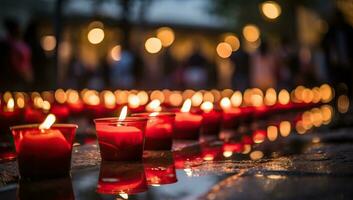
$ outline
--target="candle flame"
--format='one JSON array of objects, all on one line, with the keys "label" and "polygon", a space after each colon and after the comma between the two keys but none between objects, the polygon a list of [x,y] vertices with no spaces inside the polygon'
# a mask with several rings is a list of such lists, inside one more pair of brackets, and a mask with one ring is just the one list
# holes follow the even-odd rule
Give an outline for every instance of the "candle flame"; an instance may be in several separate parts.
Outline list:
[{"label": "candle flame", "polygon": [[128,199],[128,194],[124,193],[120,193],[119,195],[124,199]]},{"label": "candle flame", "polygon": [[14,99],[12,98],[10,98],[7,103],[7,107],[9,111],[12,111],[14,108]]},{"label": "candle flame", "polygon": [[206,101],[201,104],[201,109],[205,112],[210,112],[213,108],[213,103],[210,102],[210,101]]},{"label": "candle flame", "polygon": [[53,125],[56,120],[56,119],[55,115],[51,114],[49,114],[43,122],[43,123],[40,124],[39,127],[40,130],[47,129],[48,129]]},{"label": "candle flame", "polygon": [[124,106],[121,111],[119,118],[119,120],[124,120],[126,118],[127,114],[127,106]]},{"label": "candle flame", "polygon": [[156,112],[151,113],[149,115],[150,117],[154,117],[158,115],[160,113]]},{"label": "candle flame", "polygon": [[190,111],[191,107],[191,103],[192,103],[190,99],[186,99],[183,104],[182,109],[181,107],[181,112],[184,112],[185,113]]},{"label": "candle flame", "polygon": [[227,109],[231,107],[231,102],[229,98],[227,97],[223,97],[225,98],[222,98],[220,102],[220,107],[221,105],[222,109]]},{"label": "candle flame", "polygon": [[159,107],[160,109],[160,104],[161,104],[160,100],[156,99],[152,100],[146,107],[146,110],[149,111],[156,111],[160,110]]}]

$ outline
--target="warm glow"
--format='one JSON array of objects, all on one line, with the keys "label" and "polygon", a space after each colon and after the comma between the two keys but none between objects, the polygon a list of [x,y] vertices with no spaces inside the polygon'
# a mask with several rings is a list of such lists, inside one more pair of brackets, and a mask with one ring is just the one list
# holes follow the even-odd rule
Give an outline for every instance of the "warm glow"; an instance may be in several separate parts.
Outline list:
[{"label": "warm glow", "polygon": [[314,108],[311,110],[312,116],[312,122],[315,127],[317,127],[321,126],[323,122],[323,118],[321,110],[318,108]]},{"label": "warm glow", "polygon": [[161,40],[155,37],[150,37],[152,38],[147,39],[145,43],[145,48],[147,52],[153,54],[157,53],[161,50],[162,46]]},{"label": "warm glow", "polygon": [[229,98],[227,97],[223,97],[225,98],[222,98],[220,102],[220,106],[221,106],[223,110],[229,109],[231,106],[231,102]]},{"label": "warm glow", "polygon": [[302,99],[304,102],[305,103],[311,103],[313,101],[314,95],[311,89],[306,88],[306,90],[305,88],[302,92]]},{"label": "warm glow", "polygon": [[213,94],[211,93],[213,92],[205,92],[203,96],[203,100],[205,101],[209,101],[213,103],[215,99]]},{"label": "warm glow", "polygon": [[323,120],[323,124],[327,124],[330,123],[333,115],[333,110],[332,106],[328,105],[324,105],[321,107],[321,111]]},{"label": "warm glow", "polygon": [[122,197],[124,199],[128,199],[129,195],[128,197],[128,194],[124,193],[119,193],[120,197]]},{"label": "warm glow", "polygon": [[43,100],[40,96],[36,96],[35,98],[34,96],[33,102],[34,106],[38,108],[42,108],[43,104]]},{"label": "warm glow", "polygon": [[182,95],[178,92],[173,92],[169,97],[169,101],[170,105],[174,106],[177,107],[175,106],[180,106],[182,104],[183,100]]},{"label": "warm glow", "polygon": [[160,40],[163,46],[163,47],[167,47],[171,45],[174,41],[175,37],[174,33],[172,29],[168,27],[162,27],[157,30],[157,36]]},{"label": "warm glow", "polygon": [[55,123],[56,119],[55,115],[51,114],[49,114],[43,122],[43,123],[40,124],[39,127],[40,130],[48,129]]},{"label": "warm glow", "polygon": [[114,94],[110,91],[105,91],[103,94],[104,104],[106,108],[114,108],[116,104],[116,99]]},{"label": "warm glow", "polygon": [[128,102],[128,98],[129,94],[127,91],[122,91],[118,90],[114,92],[116,99],[117,104],[124,104]]},{"label": "warm glow", "polygon": [[161,111],[161,107],[160,106],[161,102],[157,99],[152,100],[146,107],[146,109],[148,112],[157,111]]},{"label": "warm glow", "polygon": [[51,107],[51,105],[48,101],[44,100],[46,101],[43,101],[42,105],[42,109],[46,111],[49,111]]},{"label": "warm glow", "polygon": [[337,106],[338,110],[340,113],[344,113],[348,112],[349,108],[349,103],[350,105],[349,99],[347,95],[340,95],[338,98],[337,102]]},{"label": "warm glow", "polygon": [[112,48],[110,53],[111,57],[114,61],[120,61],[121,57],[121,46],[119,45],[117,45]]},{"label": "warm glow", "polygon": [[233,107],[239,107],[242,103],[242,93],[239,91],[235,91],[231,97],[230,100]]},{"label": "warm glow", "polygon": [[67,99],[67,96],[64,90],[62,89],[58,89],[56,90],[54,95],[57,102],[61,104],[65,103]]},{"label": "warm glow", "polygon": [[243,34],[245,39],[250,42],[254,42],[258,40],[260,36],[260,31],[258,27],[252,24],[248,24],[250,25],[246,25],[243,29]]},{"label": "warm glow", "polygon": [[320,90],[318,87],[314,87],[312,90],[313,96],[312,102],[315,103],[317,103],[321,101],[321,97]]},{"label": "warm glow", "polygon": [[181,112],[185,113],[190,111],[191,107],[191,100],[190,99],[186,99],[183,104],[182,109],[181,107]]},{"label": "warm glow", "polygon": [[129,94],[128,97],[128,104],[130,108],[136,108],[140,106],[140,101],[137,95],[133,94]]},{"label": "warm glow", "polygon": [[228,158],[232,156],[233,154],[233,152],[231,151],[224,151],[223,154],[224,157]]},{"label": "warm glow", "polygon": [[140,105],[144,105],[148,102],[149,98],[147,92],[143,91],[141,91],[137,93],[137,95],[140,101]]},{"label": "warm glow", "polygon": [[3,98],[5,102],[8,102],[11,97],[12,99],[12,95],[10,91],[9,93],[8,91],[4,93]]},{"label": "warm glow", "polygon": [[105,36],[103,29],[99,28],[95,28],[91,29],[88,33],[87,38],[88,36],[88,41],[93,44],[98,44],[102,42]]},{"label": "warm glow", "polygon": [[121,111],[118,119],[120,120],[118,121],[123,120],[126,118],[128,109],[127,106],[124,106]]},{"label": "warm glow", "polygon": [[231,46],[233,52],[237,51],[240,47],[240,42],[237,36],[233,35],[227,35],[224,40],[227,43]]},{"label": "warm glow", "polygon": [[16,99],[16,103],[19,108],[24,108],[25,104],[25,102],[24,97],[19,97]]},{"label": "warm glow", "polygon": [[98,92],[93,90],[90,90],[86,91],[83,95],[83,100],[86,104],[91,105],[98,105],[100,103],[100,99],[98,95]]},{"label": "warm glow", "polygon": [[264,16],[268,18],[269,19],[275,19],[279,17],[281,13],[281,8],[279,4],[273,1],[267,1],[261,4],[261,10]]},{"label": "warm glow", "polygon": [[324,84],[319,88],[321,97],[323,103],[327,103],[330,102],[333,97],[333,93],[331,88],[328,84]]},{"label": "warm glow", "polygon": [[290,95],[287,90],[283,89],[279,92],[278,96],[278,100],[280,104],[285,105],[289,103],[290,99]]},{"label": "warm glow", "polygon": [[244,146],[244,151],[243,149],[242,154],[246,154],[250,153],[251,149],[251,145],[247,144],[245,145]]},{"label": "warm glow", "polygon": [[250,158],[253,160],[257,160],[261,159],[264,155],[262,151],[254,151],[250,153]]},{"label": "warm glow", "polygon": [[213,107],[213,103],[209,102],[210,101],[206,101],[201,104],[201,108],[204,112],[208,113],[208,112],[212,111]]},{"label": "warm glow", "polygon": [[253,135],[253,139],[254,143],[258,144],[264,142],[266,137],[266,132],[260,131],[255,131]]},{"label": "warm glow", "polygon": [[75,90],[70,90],[68,91],[67,92],[67,102],[71,104],[77,103],[79,100],[79,95],[77,91]]},{"label": "warm glow", "polygon": [[303,134],[307,131],[306,130],[303,125],[303,122],[302,121],[298,121],[296,124],[296,130],[298,133],[299,134]]},{"label": "warm glow", "polygon": [[43,50],[47,51],[51,51],[55,49],[56,45],[56,39],[55,37],[51,35],[46,35],[48,36],[43,36],[41,40],[41,45],[43,49]]},{"label": "warm glow", "polygon": [[157,99],[162,103],[164,102],[165,98],[165,97],[162,91],[158,90],[154,90],[150,95],[150,99],[152,100]]},{"label": "warm glow", "polygon": [[159,115],[159,112],[153,112],[148,115],[151,117],[155,117]]},{"label": "warm glow", "polygon": [[212,92],[210,93],[212,93],[214,97],[214,101],[217,102],[219,102],[220,101],[222,97],[219,91],[214,89],[210,91]]},{"label": "warm glow", "polygon": [[203,100],[203,96],[201,92],[197,92],[191,97],[192,105],[192,106],[196,106],[194,107],[200,106],[200,104],[201,104]]},{"label": "warm glow", "polygon": [[263,96],[259,94],[253,94],[251,97],[251,104],[256,107],[259,107],[263,105]]},{"label": "warm glow", "polygon": [[286,137],[290,134],[291,130],[291,123],[288,121],[282,121],[279,126],[279,130],[282,137]]},{"label": "warm glow", "polygon": [[270,142],[271,141],[275,141],[277,139],[278,135],[278,130],[276,126],[268,126],[267,129],[267,136]]},{"label": "warm glow", "polygon": [[13,111],[14,109],[15,103],[13,98],[10,98],[7,102],[7,111]]},{"label": "warm glow", "polygon": [[216,49],[218,56],[220,56],[222,58],[226,58],[230,57],[232,53],[232,49],[231,45],[225,42],[222,42],[218,44]]},{"label": "warm glow", "polygon": [[277,95],[275,89],[271,88],[270,88],[266,90],[265,95],[264,101],[265,105],[270,106],[274,105],[276,103],[277,99]]}]

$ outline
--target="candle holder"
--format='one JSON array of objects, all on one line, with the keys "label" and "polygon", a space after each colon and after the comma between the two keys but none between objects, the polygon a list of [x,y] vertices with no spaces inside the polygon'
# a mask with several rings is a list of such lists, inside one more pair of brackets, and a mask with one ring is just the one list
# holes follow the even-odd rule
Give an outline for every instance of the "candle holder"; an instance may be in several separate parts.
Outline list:
[{"label": "candle holder", "polygon": [[174,134],[174,139],[193,140],[198,140],[200,135],[200,131],[202,123],[202,116],[200,115],[187,112],[177,112],[176,115],[175,119]]},{"label": "candle holder", "polygon": [[17,154],[18,165],[21,179],[37,179],[63,176],[67,176],[70,174],[71,156],[73,142],[77,125],[73,124],[55,124],[48,129],[39,129],[39,124],[32,124],[30,125],[22,125],[10,127],[13,135]]},{"label": "candle holder", "polygon": [[201,133],[207,135],[218,135],[220,131],[221,128],[222,114],[220,111],[213,110],[209,112],[203,112],[202,114],[203,120],[202,122]]},{"label": "candle holder", "polygon": [[145,174],[143,166],[141,163],[114,162],[106,162],[102,161],[101,165],[98,183],[97,188],[97,192],[101,194],[134,194],[143,192],[147,190],[147,183]]},{"label": "candle holder", "polygon": [[148,119],[145,137],[145,144],[144,149],[147,150],[171,150],[172,146],[173,132],[174,126],[175,114],[174,113],[166,112],[159,112],[157,113],[137,113],[132,115],[132,116],[149,118]]},{"label": "candle holder", "polygon": [[103,161],[122,161],[141,160],[142,158],[144,145],[145,131],[146,126],[147,122],[147,118],[139,117],[128,117],[124,119],[112,118],[100,118],[94,120],[100,149],[100,153]]}]

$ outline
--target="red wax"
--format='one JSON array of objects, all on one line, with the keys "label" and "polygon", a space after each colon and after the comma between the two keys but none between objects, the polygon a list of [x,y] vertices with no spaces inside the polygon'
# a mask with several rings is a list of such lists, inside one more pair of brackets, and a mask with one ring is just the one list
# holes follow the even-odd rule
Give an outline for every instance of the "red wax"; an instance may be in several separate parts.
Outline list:
[{"label": "red wax", "polygon": [[147,185],[146,178],[142,164],[130,163],[105,162],[102,162],[100,170],[99,179],[97,187],[97,192],[104,194],[113,194],[115,195],[121,193],[130,194],[134,194],[142,192],[147,191]]},{"label": "red wax", "polygon": [[83,105],[82,101],[77,101],[79,102],[72,103],[68,103],[69,108],[72,113],[77,114],[82,112],[84,108],[84,103]]},{"label": "red wax", "polygon": [[241,118],[243,114],[243,113],[241,109],[239,108],[228,108],[223,111],[222,126],[226,129],[231,129],[236,127],[239,123],[237,123],[240,117]]},{"label": "red wax", "polygon": [[62,176],[69,175],[71,160],[72,143],[77,126],[68,124],[64,125],[57,124],[46,130],[39,130],[38,125],[16,126],[11,128],[14,137],[16,150],[18,157],[18,162],[21,178],[38,178]]},{"label": "red wax", "polygon": [[66,105],[56,104],[54,105],[53,105],[50,111],[51,113],[55,115],[60,122],[62,122],[66,120],[70,114],[70,110],[69,109]]},{"label": "red wax", "polygon": [[174,134],[174,138],[177,139],[184,139],[188,140],[199,139],[199,135],[202,121],[202,116],[195,114],[193,114],[188,112],[182,113],[184,112],[177,112],[176,115],[175,119]]},{"label": "red wax", "polygon": [[46,116],[42,111],[34,108],[28,107],[25,109],[24,120],[25,122],[32,123],[38,123],[44,121],[44,120]]},{"label": "red wax", "polygon": [[147,124],[145,138],[145,144],[144,149],[147,150],[171,150],[172,146],[173,133],[174,125],[175,114],[174,113],[170,113],[160,112],[162,113],[158,113],[158,115],[154,116],[149,116],[150,113],[141,113],[133,114],[133,116],[147,117],[149,118]]},{"label": "red wax", "polygon": [[218,135],[220,128],[222,118],[222,114],[220,112],[213,110],[209,112],[203,112],[202,115],[203,119],[202,124],[202,132],[203,134],[207,134]]},{"label": "red wax", "polygon": [[[148,119],[142,118],[136,118],[138,121],[120,122],[115,118],[105,118],[107,119],[101,118],[103,119],[96,119],[96,128],[97,134],[102,160],[111,161],[136,160],[141,160],[142,158],[144,142],[144,132],[147,120]],[[126,120],[132,120],[135,118],[131,117]]]}]

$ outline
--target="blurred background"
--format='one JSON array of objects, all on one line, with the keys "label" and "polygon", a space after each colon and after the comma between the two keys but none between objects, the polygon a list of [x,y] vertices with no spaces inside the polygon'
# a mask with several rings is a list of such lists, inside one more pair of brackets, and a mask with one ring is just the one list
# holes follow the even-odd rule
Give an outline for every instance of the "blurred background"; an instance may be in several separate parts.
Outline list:
[{"label": "blurred background", "polygon": [[20,91],[49,90],[60,88],[84,89],[89,88],[98,90],[109,89],[188,89],[231,88],[241,90],[251,87],[261,88],[290,89],[298,85],[312,86],[327,82],[346,90],[351,89],[353,74],[353,0],[275,0],[271,1],[255,0],[117,0],[2,0],[0,8],[0,91]]}]

